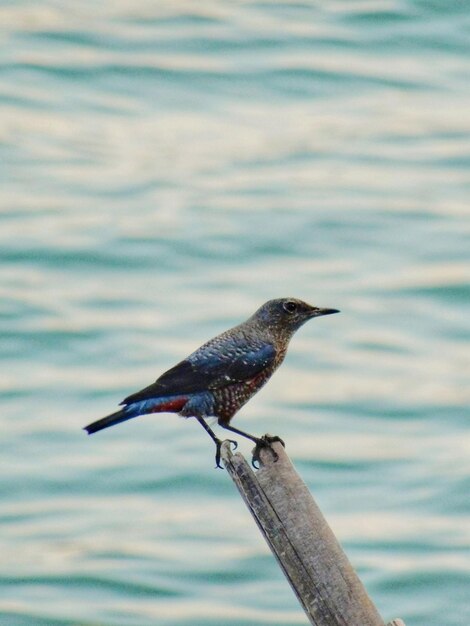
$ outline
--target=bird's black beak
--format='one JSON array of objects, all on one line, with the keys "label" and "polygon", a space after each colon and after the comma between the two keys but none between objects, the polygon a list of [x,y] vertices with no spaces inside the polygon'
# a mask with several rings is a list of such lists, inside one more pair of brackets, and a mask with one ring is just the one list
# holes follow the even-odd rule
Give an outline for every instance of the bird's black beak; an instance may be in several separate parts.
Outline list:
[{"label": "bird's black beak", "polygon": [[310,317],[316,317],[334,314],[340,312],[339,310],[331,308],[324,308],[312,307]]}]

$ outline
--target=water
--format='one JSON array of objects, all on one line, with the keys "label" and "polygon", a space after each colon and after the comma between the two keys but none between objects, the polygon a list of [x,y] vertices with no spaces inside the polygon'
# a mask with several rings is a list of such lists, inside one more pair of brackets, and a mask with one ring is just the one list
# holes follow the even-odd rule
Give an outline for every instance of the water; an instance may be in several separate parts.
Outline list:
[{"label": "water", "polygon": [[0,78],[1,398],[0,622],[8,626],[165,626],[306,624],[302,612],[224,472],[213,470],[213,446],[197,424],[167,415],[136,420],[87,439],[80,427],[113,410],[123,397],[145,385],[208,338],[246,317],[270,296],[293,295],[343,312],[311,323],[298,332],[282,370],[236,419],[236,425],[255,433],[278,432],[385,619],[401,616],[408,626],[468,626],[469,552],[469,281],[470,83],[468,73],[470,12],[466,2],[409,1],[304,3],[122,2],[101,3],[9,2],[0,8],[3,37]]}]

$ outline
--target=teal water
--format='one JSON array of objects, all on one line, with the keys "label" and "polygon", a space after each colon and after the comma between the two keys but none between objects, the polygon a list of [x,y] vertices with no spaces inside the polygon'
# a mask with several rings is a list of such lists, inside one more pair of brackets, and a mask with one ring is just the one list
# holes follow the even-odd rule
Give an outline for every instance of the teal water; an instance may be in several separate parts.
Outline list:
[{"label": "teal water", "polygon": [[467,626],[470,622],[469,410],[470,178],[470,8],[462,1],[209,2],[8,2],[1,4],[0,108],[1,436],[0,451],[0,623],[9,626],[197,626],[302,625],[307,621],[224,471],[215,471],[211,443],[197,424],[169,415],[142,418],[87,439],[80,427],[113,410],[123,397],[147,384],[206,339],[245,318],[269,297],[292,295],[343,311],[340,315],[311,322],[295,336],[286,363],[270,383],[238,416],[235,424],[254,433],[279,433],[385,619],[401,616],[408,626]]}]

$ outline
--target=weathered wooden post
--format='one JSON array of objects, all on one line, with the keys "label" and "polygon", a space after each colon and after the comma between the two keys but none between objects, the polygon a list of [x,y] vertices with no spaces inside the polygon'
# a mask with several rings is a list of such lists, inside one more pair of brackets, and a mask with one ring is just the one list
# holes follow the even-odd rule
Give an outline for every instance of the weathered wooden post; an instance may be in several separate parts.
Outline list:
[{"label": "weathered wooden post", "polygon": [[[268,451],[262,451],[260,469],[255,473],[241,454],[231,452],[228,442],[224,442],[222,449],[223,462],[293,589],[307,616],[313,626],[384,626],[384,622],[366,592],[362,584],[303,481],[297,473],[281,444],[277,443],[273,446],[279,456],[277,463],[273,463],[273,455]],[[388,626],[406,626],[399,619],[389,622]]]}]

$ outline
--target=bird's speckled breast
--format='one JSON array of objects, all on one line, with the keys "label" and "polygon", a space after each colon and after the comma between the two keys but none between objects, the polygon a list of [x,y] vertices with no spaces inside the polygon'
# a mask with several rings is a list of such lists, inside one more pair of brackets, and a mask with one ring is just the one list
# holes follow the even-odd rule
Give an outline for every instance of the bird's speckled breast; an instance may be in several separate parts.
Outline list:
[{"label": "bird's speckled breast", "polygon": [[217,416],[219,424],[228,424],[237,411],[254,395],[258,392],[270,378],[274,372],[283,361],[286,353],[286,349],[279,351],[274,364],[270,367],[265,369],[252,378],[245,381],[217,389],[213,393],[214,401],[214,414]]}]

